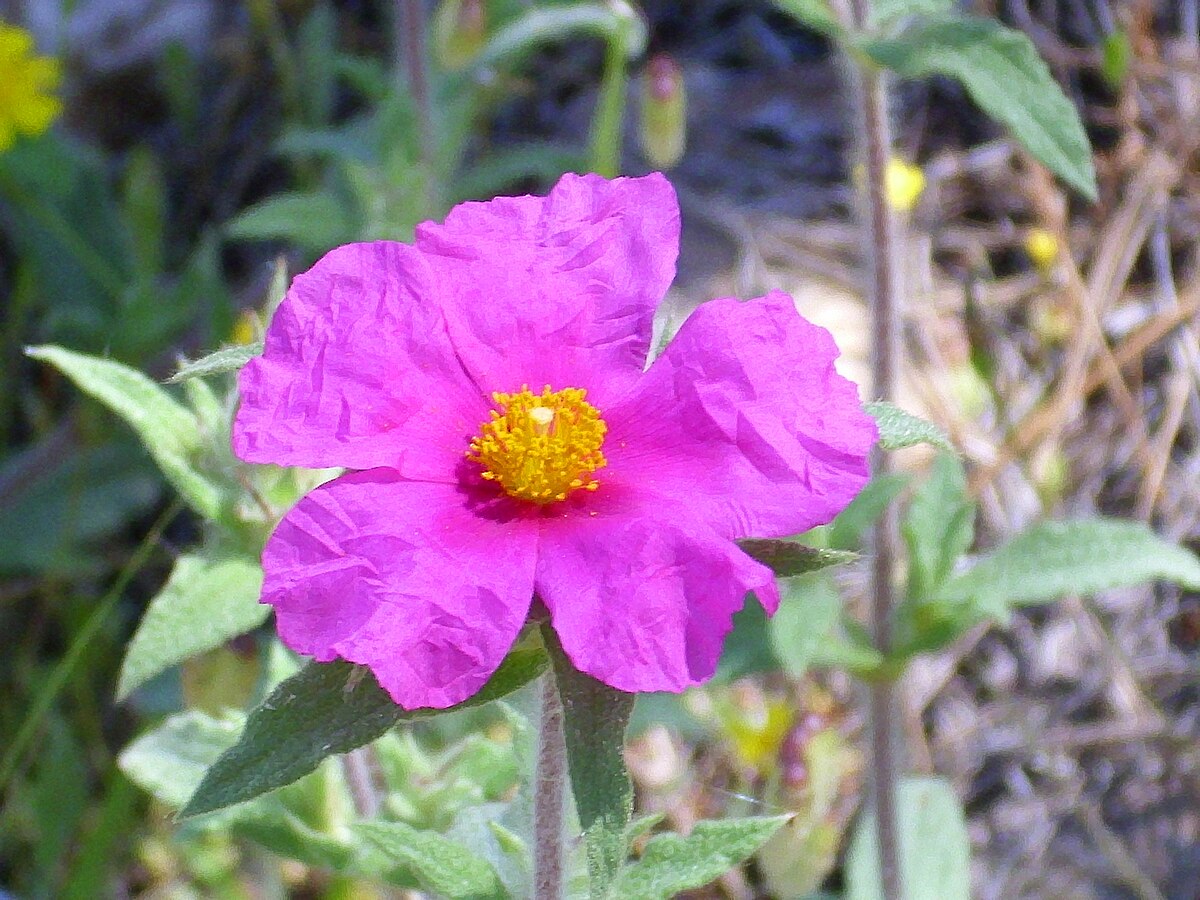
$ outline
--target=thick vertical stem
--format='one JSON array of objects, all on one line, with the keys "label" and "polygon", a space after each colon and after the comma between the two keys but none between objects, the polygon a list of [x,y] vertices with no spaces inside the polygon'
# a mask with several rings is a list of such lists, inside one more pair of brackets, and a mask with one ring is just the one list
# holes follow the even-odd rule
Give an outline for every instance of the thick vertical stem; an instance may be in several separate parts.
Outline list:
[{"label": "thick vertical stem", "polygon": [[398,20],[400,33],[397,37],[397,47],[401,49],[405,77],[415,110],[418,128],[422,161],[432,173],[436,144],[433,127],[427,68],[426,36],[426,10],[424,0],[399,0]]},{"label": "thick vertical stem", "polygon": [[[867,201],[865,210],[871,260],[870,292],[873,396],[885,400],[894,398],[899,361],[900,303],[897,224],[886,195],[886,175],[891,149],[886,76],[882,70],[851,60],[856,75]],[[881,679],[870,687],[872,795],[876,816],[882,887],[885,900],[902,900],[903,894],[896,821],[896,789],[898,766],[893,727],[893,681]],[[892,644],[893,575],[898,543],[898,521],[894,504],[889,505],[872,533],[871,599],[873,636],[876,647],[886,655]],[[868,22],[869,0],[850,0],[855,26],[862,29]],[[877,446],[871,463],[875,475],[885,474],[892,467],[889,456]]]},{"label": "thick vertical stem", "polygon": [[565,787],[567,776],[566,748],[563,724],[563,707],[556,679],[552,671],[544,676],[539,726],[534,791],[534,900],[561,900],[564,896],[564,827]]}]

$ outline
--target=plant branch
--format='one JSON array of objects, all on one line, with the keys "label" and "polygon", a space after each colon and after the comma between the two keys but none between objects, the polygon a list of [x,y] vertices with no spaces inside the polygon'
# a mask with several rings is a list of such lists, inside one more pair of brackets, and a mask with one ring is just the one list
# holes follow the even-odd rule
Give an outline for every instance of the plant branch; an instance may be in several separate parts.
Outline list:
[{"label": "plant branch", "polygon": [[534,788],[534,900],[561,900],[565,896],[563,867],[564,855],[563,837],[564,830],[565,787],[567,776],[566,746],[563,725],[563,706],[556,678],[552,671],[543,676],[543,691],[539,722],[537,754]]},{"label": "plant branch", "polygon": [[[872,348],[872,382],[875,399],[891,400],[895,393],[899,361],[900,295],[897,222],[889,206],[886,191],[886,177],[891,148],[886,73],[868,63],[851,59],[857,90],[860,138],[864,158],[866,197],[865,217],[868,230],[871,268],[870,293]],[[896,813],[898,765],[893,726],[894,682],[884,678],[870,685],[872,799],[876,814],[881,884],[885,900],[900,900],[904,896],[899,852]],[[892,645],[893,576],[898,544],[897,509],[889,503],[871,535],[872,561],[870,582],[873,636],[876,648],[886,656]],[[870,10],[869,0],[850,0],[854,28],[862,29],[868,24]],[[873,452],[872,467],[875,478],[888,473],[892,467],[889,455],[877,446]]]}]

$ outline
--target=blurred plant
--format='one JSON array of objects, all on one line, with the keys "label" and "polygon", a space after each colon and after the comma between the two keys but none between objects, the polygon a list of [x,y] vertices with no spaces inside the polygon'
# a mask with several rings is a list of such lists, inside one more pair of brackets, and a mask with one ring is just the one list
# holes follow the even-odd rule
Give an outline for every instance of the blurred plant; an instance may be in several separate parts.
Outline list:
[{"label": "blurred plant", "polygon": [[[550,2],[532,6],[511,0],[447,0],[438,6],[432,21],[432,54],[424,46],[423,4],[407,5],[397,33],[405,46],[394,48],[409,76],[391,71],[378,60],[350,55],[336,48],[329,4],[317,3],[300,29],[295,45],[278,54],[280,65],[310,81],[304,95],[331,99],[340,86],[361,100],[365,111],[335,123],[329,99],[287,123],[275,150],[293,164],[302,185],[249,207],[228,224],[227,236],[242,240],[286,239],[314,255],[352,240],[409,239],[417,222],[440,215],[461,199],[492,197],[506,187],[530,180],[546,183],[565,171],[593,171],[611,176],[617,173],[629,62],[643,52],[647,33],[640,14],[622,0],[599,2]],[[590,37],[602,39],[607,51],[587,148],[534,143],[484,152],[477,137],[487,114],[517,86],[517,73],[532,55],[545,46]]]},{"label": "blurred plant", "polygon": [[62,103],[54,93],[62,76],[57,58],[34,55],[34,43],[32,35],[23,29],[0,21],[0,154],[9,149],[19,135],[34,137],[46,131],[62,111]]},{"label": "blurred plant", "polygon": [[642,78],[640,127],[639,137],[643,155],[652,167],[665,170],[672,168],[682,159],[686,146],[687,108],[685,84],[682,71],[676,61],[667,53],[661,52],[654,55],[648,60]]}]

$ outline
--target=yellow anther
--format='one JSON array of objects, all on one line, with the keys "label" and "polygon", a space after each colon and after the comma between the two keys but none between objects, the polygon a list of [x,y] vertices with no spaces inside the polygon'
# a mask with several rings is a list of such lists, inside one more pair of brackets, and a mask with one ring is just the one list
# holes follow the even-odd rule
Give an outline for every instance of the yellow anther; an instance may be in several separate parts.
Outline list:
[{"label": "yellow anther", "polygon": [[466,457],[483,467],[482,478],[496,482],[511,496],[541,504],[564,500],[574,490],[595,491],[600,484],[590,475],[606,464],[601,448],[607,428],[597,409],[586,401],[586,391],[575,387],[554,391],[547,384],[540,395],[534,395],[525,384],[518,393],[493,393],[496,409],[491,411],[489,420],[481,424],[479,435],[472,439]]}]

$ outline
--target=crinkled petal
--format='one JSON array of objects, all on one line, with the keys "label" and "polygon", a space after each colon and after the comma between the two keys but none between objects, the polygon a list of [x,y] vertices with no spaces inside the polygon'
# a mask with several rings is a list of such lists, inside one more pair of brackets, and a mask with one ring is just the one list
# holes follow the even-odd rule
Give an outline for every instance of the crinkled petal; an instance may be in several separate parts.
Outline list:
[{"label": "crinkled petal", "polygon": [[474,694],[500,664],[526,619],[531,601],[537,545],[537,527],[531,520],[511,516],[506,508],[478,508],[470,494],[448,485],[404,481],[386,469],[346,475],[311,492],[283,519],[265,546],[263,602],[274,605],[280,637],[290,648],[324,662],[339,657],[368,666],[395,701],[405,708],[445,708]]},{"label": "crinkled petal", "polygon": [[542,531],[535,588],[551,613],[553,626],[574,666],[613,687],[627,691],[679,691],[708,679],[715,671],[725,637],[731,628],[733,615],[743,604],[747,591],[754,591],[770,613],[778,607],[779,596],[772,572],[699,523],[689,522],[685,516],[656,517],[640,504],[625,509],[610,497],[590,504],[587,513],[546,521]]},{"label": "crinkled petal", "polygon": [[609,465],[599,475],[611,482],[638,485],[730,538],[787,536],[830,521],[860,491],[868,477],[867,456],[878,435],[873,420],[862,410],[855,385],[834,371],[837,348],[828,332],[802,318],[788,295],[777,292],[745,303],[732,299],[715,300],[698,307],[630,395],[604,415],[610,428],[604,449]]},{"label": "crinkled petal", "polygon": [[246,461],[310,467],[393,468],[414,479],[453,483],[471,437],[486,418],[490,404],[464,371],[449,340],[435,284],[423,256],[408,245],[384,242],[348,244],[332,251],[294,281],[267,331],[264,354],[248,363],[238,376],[242,400],[234,425],[233,443],[236,454]]},{"label": "crinkled petal", "polygon": [[653,312],[674,277],[679,235],[679,212],[673,189],[663,176],[656,174],[640,178],[603,179],[593,175],[565,175],[547,197],[506,197],[484,202],[463,203],[450,212],[444,224],[425,223],[417,229],[416,246],[427,256],[440,277],[453,342],[478,384],[486,390],[517,391],[522,386],[585,387],[600,403],[625,391],[641,372],[648,352]]}]

